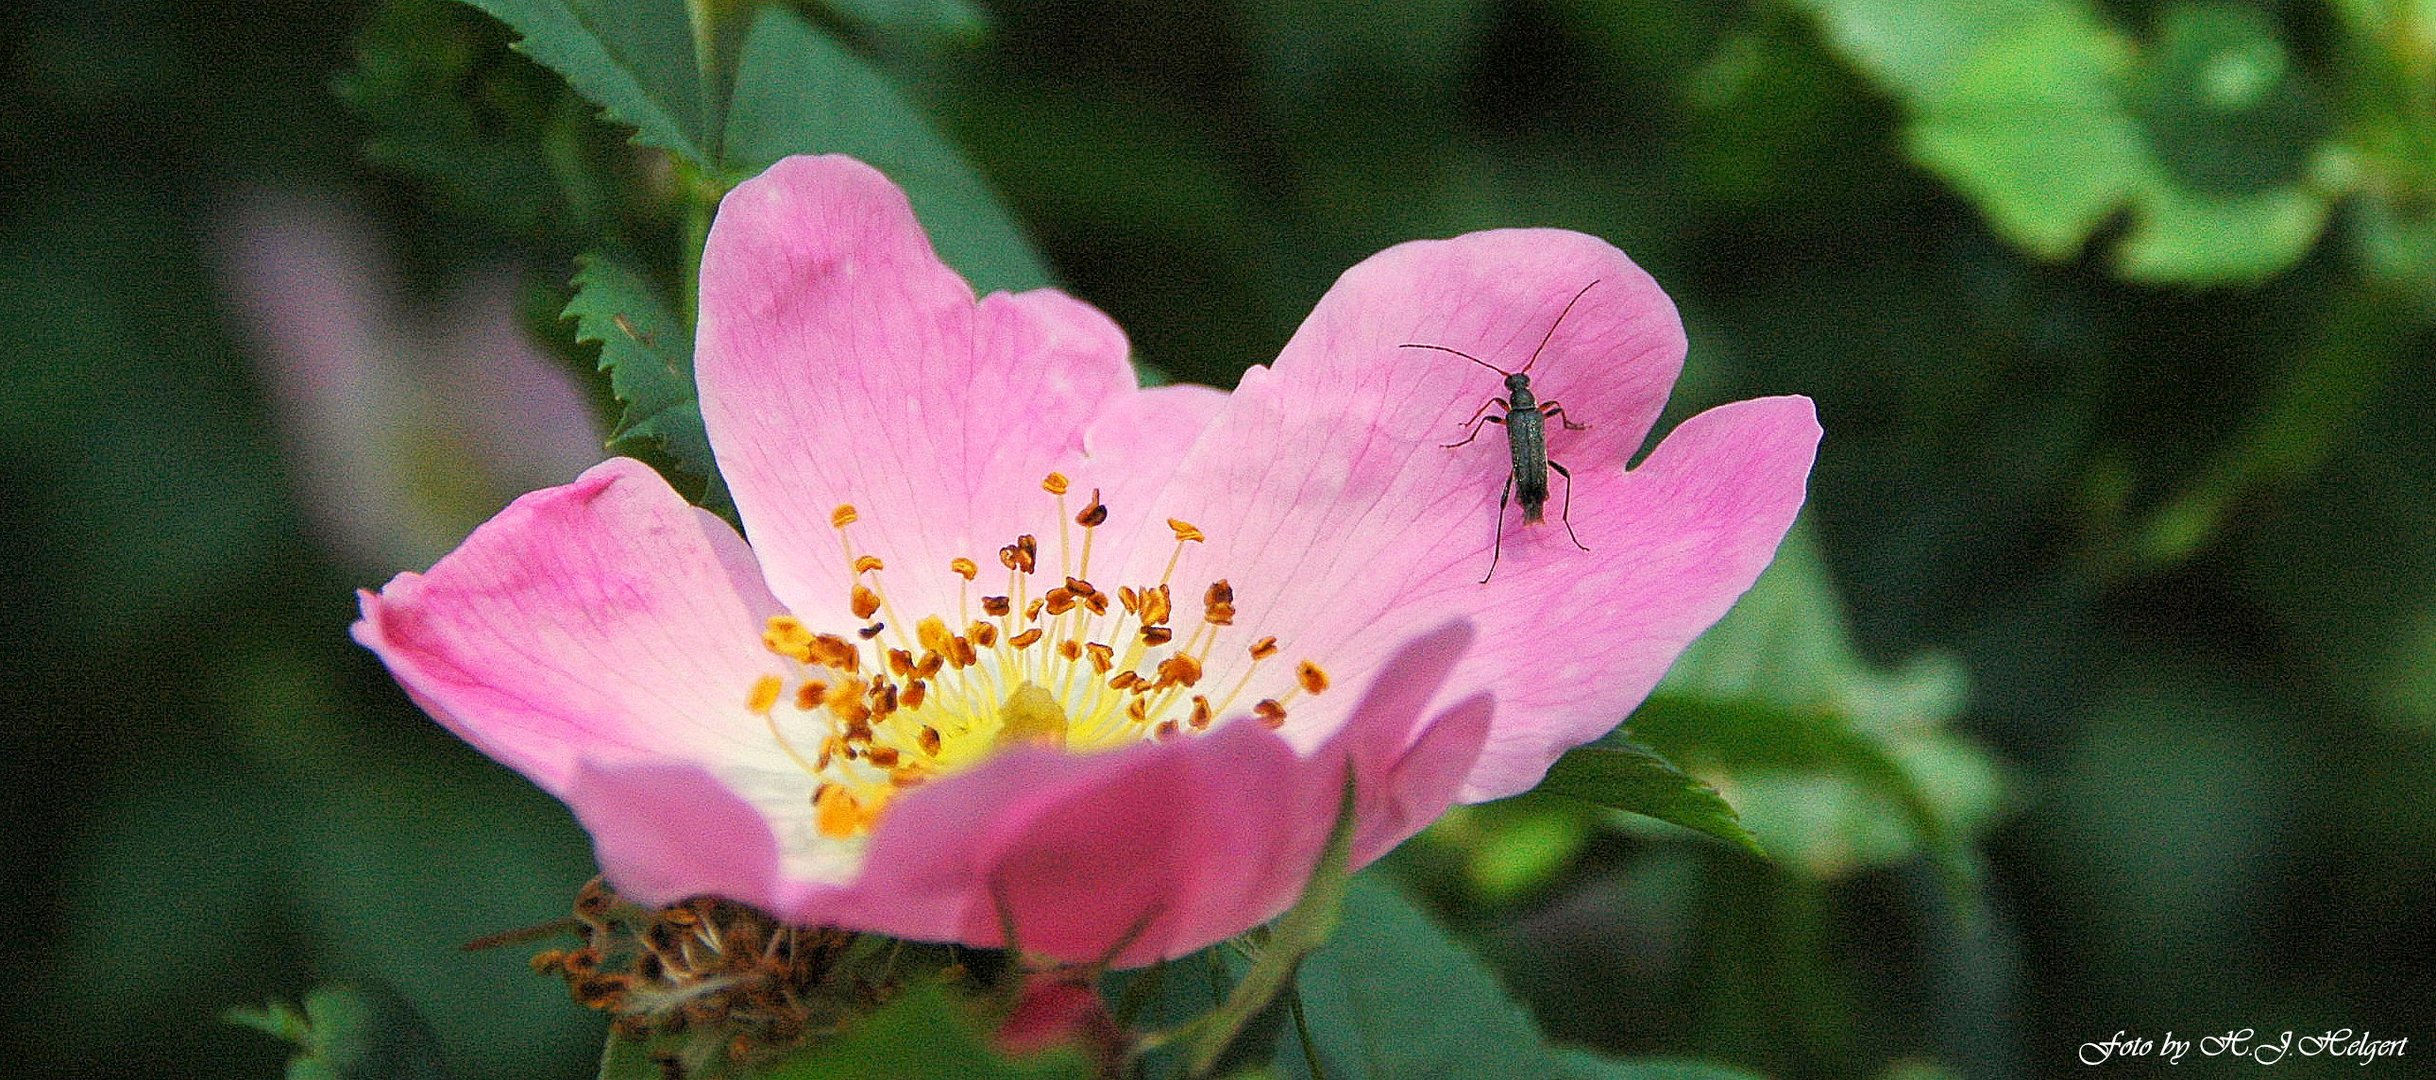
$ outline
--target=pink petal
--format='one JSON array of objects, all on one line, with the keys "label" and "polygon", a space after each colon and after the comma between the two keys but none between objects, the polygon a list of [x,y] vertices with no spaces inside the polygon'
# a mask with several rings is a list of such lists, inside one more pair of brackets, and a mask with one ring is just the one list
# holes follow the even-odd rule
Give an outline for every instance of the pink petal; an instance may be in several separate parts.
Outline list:
[{"label": "pink petal", "polygon": [[355,639],[378,653],[402,685],[437,718],[473,745],[563,796],[581,757],[610,762],[656,759],[753,762],[776,752],[744,705],[755,680],[774,666],[758,642],[762,624],[776,605],[753,571],[750,553],[726,523],[688,504],[647,467],[622,457],[595,466],[574,483],[520,497],[426,574],[400,574],[378,594],[364,593]]},{"label": "pink petal", "polygon": [[[1289,342],[1274,367],[1248,371],[1213,427],[1228,437],[1205,440],[1177,470],[1169,499],[1153,511],[1194,521],[1212,538],[1189,566],[1231,579],[1244,623],[1277,635],[1287,656],[1319,658],[1330,669],[1359,672],[1383,660],[1387,646],[1450,614],[1418,601],[1422,594],[1450,582],[1475,583],[1486,562],[1498,491],[1508,472],[1502,427],[1458,451],[1445,449],[1484,400],[1505,393],[1499,376],[1448,354],[1399,348],[1404,343],[1441,344],[1519,368],[1554,327],[1533,385],[1594,425],[1590,431],[1552,434],[1551,448],[1577,466],[1622,465],[1660,408],[1683,359],[1684,339],[1671,303],[1619,250],[1590,236],[1555,230],[1506,230],[1396,246],[1348,270]],[[1300,746],[1326,735],[1290,724]],[[1592,281],[1599,282],[1566,312],[1566,304]]]},{"label": "pink petal", "polygon": [[[935,783],[901,798],[875,833],[857,893],[869,904],[853,917],[869,928],[911,938],[1002,946],[1001,917],[1012,922],[1020,947],[1076,962],[1112,956],[1128,966],[1183,953],[1255,924],[1291,902],[1291,888],[1258,895],[1248,886],[1298,880],[1309,871],[1333,810],[1291,749],[1257,725],[1239,725],[1199,738],[1143,745],[1085,758],[1026,748],[1004,754],[970,774]],[[1261,872],[1280,864],[1296,872],[1277,876]]]},{"label": "pink petal", "polygon": [[1352,848],[1352,865],[1365,866],[1435,821],[1454,801],[1489,740],[1495,711],[1490,694],[1476,694],[1433,716],[1416,741],[1395,757],[1375,763],[1356,781],[1361,825]]},{"label": "pink petal", "polygon": [[[1451,615],[1470,615],[1485,642],[1460,668],[1450,694],[1486,690],[1497,698],[1496,727],[1462,793],[1468,801],[1510,794],[1534,783],[1555,755],[1616,725],[1686,642],[1723,612],[1764,566],[1798,506],[1819,430],[1806,400],[1747,403],[1689,423],[1638,472],[1623,471],[1679,367],[1684,339],[1670,303],[1619,251],[1589,236],[1522,230],[1403,245],[1350,270],[1296,335],[1274,369],[1249,371],[1206,438],[1178,469],[1158,512],[1196,521],[1212,538],[1187,566],[1231,578],[1243,624],[1277,635],[1287,656],[1313,656],[1338,673],[1373,670],[1390,644]],[[1447,354],[1398,348],[1408,342],[1443,344],[1519,368],[1578,292],[1532,375],[1533,387],[1591,429],[1549,428],[1548,451],[1576,480],[1553,473],[1545,524],[1524,526],[1519,507],[1507,506],[1497,579],[1483,586],[1500,520],[1499,495],[1511,471],[1503,428],[1487,425],[1478,441],[1450,449],[1484,400],[1505,390],[1498,376]],[[1298,709],[1287,730],[1298,746],[1315,745],[1343,713]],[[1577,551],[1564,529],[1568,518],[1590,552]]]},{"label": "pink petal", "polygon": [[1481,749],[1494,708],[1485,695],[1477,695],[1443,712],[1431,714],[1429,706],[1477,638],[1471,625],[1459,620],[1407,641],[1385,665],[1322,751],[1344,753],[1353,770],[1358,828],[1351,858],[1356,868],[1367,864],[1438,817],[1450,803]]},{"label": "pink petal", "polygon": [[971,773],[926,785],[900,798],[873,836],[864,873],[845,909],[800,908],[792,914],[818,920],[842,914],[855,925],[920,939],[1002,945],[1001,917],[1013,923],[1020,947],[1077,962],[1113,957],[1121,967],[1177,956],[1248,929],[1284,910],[1300,895],[1337,813],[1347,768],[1379,768],[1356,783],[1376,791],[1356,808],[1364,817],[1356,853],[1365,862],[1444,809],[1486,729],[1486,702],[1470,701],[1424,723],[1418,711],[1460,657],[1470,631],[1457,624],[1408,643],[1383,667],[1337,740],[1306,758],[1257,723],[1235,722],[1205,735],[1079,758],[1034,748],[1010,751]]},{"label": "pink petal", "polygon": [[587,760],[577,763],[563,797],[593,839],[602,872],[623,897],[645,905],[667,905],[696,895],[713,894],[766,908],[789,900],[779,885],[779,842],[762,814],[703,767],[663,760],[610,765]]},{"label": "pink petal", "polygon": [[1801,505],[1820,432],[1813,405],[1806,397],[1775,397],[1732,403],[1694,416],[1672,431],[1638,468],[1629,471],[1577,469],[1573,524],[1590,553],[1573,550],[1553,520],[1518,551],[1510,526],[1506,560],[1489,586],[1455,584],[1434,595],[1433,602],[1462,609],[1482,626],[1481,641],[1455,676],[1455,685],[1490,684],[1498,695],[1499,713],[1487,746],[1466,783],[1461,799],[1470,803],[1517,793],[1536,785],[1556,756],[1613,728],[1646,696],[1686,645],[1723,615],[1769,563]]},{"label": "pink petal", "polygon": [[957,591],[946,567],[957,556],[983,561],[1017,534],[1055,525],[1042,477],[1079,459],[1086,427],[1136,387],[1122,332],[1100,312],[1055,291],[995,295],[977,304],[968,285],[937,259],[901,191],[860,161],[833,156],[788,158],[726,196],[704,252],[696,368],[705,419],[721,466],[774,591],[809,621],[844,624],[850,578],[829,518],[834,507],[853,503],[862,514],[853,534],[859,548],[889,562],[888,587],[899,610],[953,613]]},{"label": "pink petal", "polygon": [[1110,522],[1100,530],[1103,549],[1115,553],[1140,548],[1163,557],[1172,542],[1158,508],[1175,502],[1168,494],[1176,466],[1206,435],[1223,441],[1230,433],[1211,429],[1225,408],[1228,395],[1211,387],[1176,383],[1111,398],[1084,434],[1084,459],[1073,467],[1077,483],[1102,489],[1104,502],[1111,507]]}]

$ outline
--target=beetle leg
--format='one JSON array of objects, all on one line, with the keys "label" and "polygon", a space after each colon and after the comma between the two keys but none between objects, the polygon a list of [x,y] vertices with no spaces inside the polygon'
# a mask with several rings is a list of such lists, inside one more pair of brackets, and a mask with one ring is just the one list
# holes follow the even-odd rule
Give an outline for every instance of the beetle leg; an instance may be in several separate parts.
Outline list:
[{"label": "beetle leg", "polygon": [[1502,551],[1502,530],[1505,510],[1510,501],[1515,481],[1514,473],[1509,472],[1500,500],[1496,517],[1496,530],[1494,536],[1492,561],[1487,573],[1480,582],[1485,585],[1493,575]]},{"label": "beetle leg", "polygon": [[1539,410],[1544,417],[1550,417],[1559,419],[1565,429],[1574,431],[1587,430],[1590,425],[1575,422],[1565,415],[1562,405],[1552,400],[1539,406]]},{"label": "beetle leg", "polygon": [[1565,478],[1566,484],[1564,500],[1560,513],[1560,518],[1565,527],[1569,537],[1577,548],[1586,552],[1590,550],[1580,542],[1570,526],[1569,515],[1571,487],[1573,480],[1568,469],[1552,460],[1548,462],[1550,468]]},{"label": "beetle leg", "polygon": [[1491,407],[1510,407],[1504,398],[1494,397],[1482,404],[1471,419],[1464,424],[1471,431],[1464,440],[1450,444],[1442,444],[1442,448],[1457,448],[1477,439],[1484,423],[1505,424],[1504,415],[1492,416],[1486,414]]}]

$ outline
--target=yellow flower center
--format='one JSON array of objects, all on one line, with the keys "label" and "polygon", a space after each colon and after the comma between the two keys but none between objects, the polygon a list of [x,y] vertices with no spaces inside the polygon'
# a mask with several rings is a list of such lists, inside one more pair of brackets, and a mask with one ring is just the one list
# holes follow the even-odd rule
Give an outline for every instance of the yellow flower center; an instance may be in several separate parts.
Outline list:
[{"label": "yellow flower center", "polygon": [[[866,835],[897,792],[972,767],[1009,746],[1028,743],[1084,753],[1199,733],[1235,704],[1278,648],[1276,638],[1236,630],[1233,588],[1222,578],[1205,587],[1199,620],[1178,637],[1169,585],[1186,547],[1206,537],[1190,523],[1169,519],[1177,543],[1158,582],[1105,591],[1089,581],[1094,535],[1110,514],[1096,492],[1081,512],[1067,514],[1067,478],[1052,472],[1041,485],[1058,502],[1060,567],[1045,590],[1036,537],[1023,534],[997,552],[1007,575],[1003,593],[972,597],[981,569],[973,559],[956,557],[947,568],[961,579],[956,620],[929,613],[907,627],[887,598],[882,558],[857,549],[849,533],[858,513],[848,504],[831,515],[852,575],[846,606],[862,627],[852,636],[815,632],[793,614],[769,618],[762,644],[788,664],[788,675],[764,675],[749,690],[747,702],[788,757],[815,780],[811,811],[820,834],[839,839]],[[1253,702],[1251,713],[1272,728],[1281,726],[1297,693],[1322,693],[1330,681],[1321,667],[1304,659],[1285,692]],[[1214,698],[1201,686],[1205,670],[1220,647],[1243,647],[1250,660],[1232,686]],[[1068,566],[1075,526],[1080,528],[1079,561]]]}]

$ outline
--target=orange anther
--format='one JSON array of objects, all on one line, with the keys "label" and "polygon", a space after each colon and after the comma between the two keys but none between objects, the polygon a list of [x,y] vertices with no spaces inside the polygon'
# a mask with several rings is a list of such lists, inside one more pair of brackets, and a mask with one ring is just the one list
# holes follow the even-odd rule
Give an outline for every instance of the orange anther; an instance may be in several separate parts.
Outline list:
[{"label": "orange anther", "polygon": [[868,718],[868,712],[862,701],[868,686],[861,678],[846,678],[828,687],[824,693],[823,704],[835,715],[850,725]]},{"label": "orange anther", "polygon": [[1171,518],[1166,520],[1180,542],[1203,542],[1206,538],[1204,533],[1196,527],[1179,519]]},{"label": "orange anther", "polygon": [[1026,648],[1040,640],[1043,635],[1043,631],[1036,627],[1016,635],[1009,639],[1009,644],[1015,648],[1020,649]]},{"label": "orange anther", "polygon": [[842,786],[824,783],[816,793],[814,799],[816,826],[822,835],[839,839],[861,835],[867,831],[878,816],[880,805],[877,800],[870,806],[865,805]]},{"label": "orange anther", "polygon": [[1261,723],[1272,729],[1281,728],[1286,719],[1286,712],[1282,705],[1272,699],[1264,699],[1255,704],[1254,712]]},{"label": "orange anther", "polygon": [[877,571],[884,569],[884,562],[876,556],[866,554],[858,557],[853,564],[853,573],[859,574]]},{"label": "orange anther", "polygon": [[841,504],[832,512],[832,523],[834,528],[842,529],[858,520],[858,515],[854,506],[850,504]]},{"label": "orange anther", "polygon": [[1223,578],[1209,585],[1205,593],[1204,601],[1205,609],[1204,620],[1210,624],[1223,626],[1232,624],[1234,615],[1233,591],[1229,582]]},{"label": "orange anther", "polygon": [[1088,529],[1099,526],[1107,520],[1108,514],[1107,508],[1100,500],[1100,490],[1095,488],[1089,505],[1075,516],[1076,524]]},{"label": "orange anther", "polygon": [[916,639],[927,651],[943,654],[950,653],[952,634],[942,620],[935,616],[921,619],[916,628]]},{"label": "orange anther", "polygon": [[1002,565],[1025,574],[1034,572],[1037,562],[1037,541],[1031,534],[1019,535],[1015,543],[1001,548],[999,554]]},{"label": "orange anther", "polygon": [[810,648],[814,635],[798,620],[786,614],[770,617],[763,635],[763,643],[769,651],[803,662],[809,662],[812,655]]},{"label": "orange anther", "polygon": [[880,609],[881,603],[879,596],[866,586],[855,585],[850,593],[850,607],[857,619],[869,619]]},{"label": "orange anther", "polygon": [[1051,471],[1042,482],[1043,489],[1053,495],[1062,495],[1067,492],[1069,484],[1068,478],[1061,473]]},{"label": "orange anther", "polygon": [[1173,639],[1173,631],[1163,626],[1146,626],[1140,632],[1141,640],[1146,646],[1155,647],[1166,644]]},{"label": "orange anther", "polygon": [[963,557],[957,557],[950,562],[951,570],[959,575],[967,581],[971,581],[976,578],[978,571],[978,566],[973,560]]},{"label": "orange anther", "polygon": [[841,636],[824,634],[816,637],[808,648],[813,660],[823,666],[851,674],[858,672],[860,665],[860,648]]},{"label": "orange anther", "polygon": [[1202,667],[1198,660],[1188,654],[1181,653],[1161,661],[1156,668],[1159,677],[1154,689],[1177,685],[1189,687],[1196,684],[1202,676]]},{"label": "orange anther", "polygon": [[1249,654],[1256,661],[1264,660],[1278,652],[1277,638],[1273,636],[1267,636],[1252,644],[1249,648]]},{"label": "orange anther", "polygon": [[765,675],[758,678],[748,694],[748,708],[754,713],[766,715],[778,700],[783,686],[783,680],[773,675]]},{"label": "orange anther", "polygon": [[1304,690],[1314,695],[1324,692],[1330,685],[1329,677],[1318,665],[1306,659],[1298,664],[1297,679]]}]

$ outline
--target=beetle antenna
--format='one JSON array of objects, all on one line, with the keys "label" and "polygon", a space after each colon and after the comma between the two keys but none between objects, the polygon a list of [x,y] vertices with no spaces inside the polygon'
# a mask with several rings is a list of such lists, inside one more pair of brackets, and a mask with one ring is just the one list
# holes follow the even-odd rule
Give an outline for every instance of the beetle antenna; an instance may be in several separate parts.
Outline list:
[{"label": "beetle antenna", "polygon": [[1514,374],[1460,350],[1438,345],[1408,343],[1397,346],[1401,348],[1426,349],[1450,353],[1459,356],[1504,375]]},{"label": "beetle antenna", "polygon": [[1552,323],[1539,346],[1521,371],[1526,374],[1534,364],[1553,336],[1555,329],[1560,325],[1575,303],[1593,287],[1599,284],[1599,279],[1595,279],[1581,288],[1560,313],[1558,319]]}]

